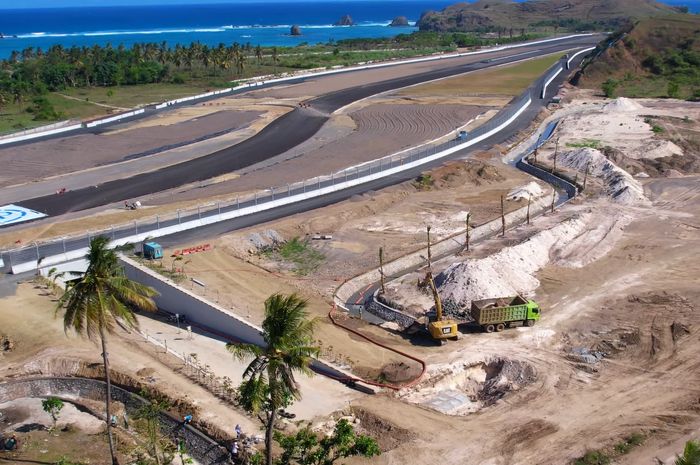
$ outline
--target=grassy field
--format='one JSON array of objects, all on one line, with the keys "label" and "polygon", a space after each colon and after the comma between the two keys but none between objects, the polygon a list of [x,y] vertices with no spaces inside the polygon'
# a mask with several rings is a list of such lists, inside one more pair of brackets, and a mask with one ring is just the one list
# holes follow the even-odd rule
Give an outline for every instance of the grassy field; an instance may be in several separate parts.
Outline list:
[{"label": "grassy field", "polygon": [[406,90],[402,94],[417,96],[451,95],[460,96],[480,95],[513,96],[520,94],[560,58],[563,53],[557,53],[539,58],[503,67],[470,73],[464,75],[414,87]]},{"label": "grassy field", "polygon": [[590,88],[603,90],[603,83],[614,82],[614,90],[611,96],[663,98],[700,99],[700,75],[697,64],[700,57],[700,42],[696,41],[697,33],[700,28],[700,15],[676,15],[638,22],[629,34],[585,67],[579,85]]},{"label": "grassy field", "polygon": [[379,51],[362,51],[350,50],[337,53],[313,49],[313,52],[286,53],[280,54],[277,65],[270,65],[270,57],[265,57],[262,63],[258,63],[254,58],[250,58],[242,74],[236,74],[233,70],[195,69],[187,72],[187,76],[183,76],[183,83],[165,83],[107,87],[68,88],[60,92],[49,93],[45,96],[60,116],[58,119],[35,121],[32,114],[26,110],[32,106],[31,101],[26,101],[19,105],[9,104],[0,108],[0,135],[19,131],[53,123],[60,120],[75,119],[85,120],[102,116],[147,104],[158,103],[186,96],[199,94],[218,88],[229,87],[238,79],[296,71],[301,69],[328,68],[338,65],[350,65],[363,62],[412,57],[432,53],[434,49],[414,49]]}]

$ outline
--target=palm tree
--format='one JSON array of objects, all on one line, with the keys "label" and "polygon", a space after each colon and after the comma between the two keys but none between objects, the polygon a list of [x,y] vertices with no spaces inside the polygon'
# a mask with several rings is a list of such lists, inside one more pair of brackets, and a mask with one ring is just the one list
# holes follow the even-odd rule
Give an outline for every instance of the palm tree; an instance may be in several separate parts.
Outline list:
[{"label": "palm tree", "polygon": [[675,463],[675,465],[700,465],[700,442],[696,441],[688,441],[685,446],[684,450],[683,455],[677,456]]},{"label": "palm tree", "polygon": [[70,329],[92,341],[99,339],[101,343],[106,385],[106,422],[112,465],[118,465],[113,442],[110,419],[111,387],[106,335],[114,333],[117,325],[123,328],[138,328],[138,322],[131,308],[136,308],[149,311],[156,311],[156,306],[152,299],[157,293],[151,288],[128,279],[119,263],[116,252],[108,248],[109,239],[101,235],[90,240],[90,247],[87,255],[88,267],[84,273],[78,274],[78,278],[69,285],[59,301],[57,310],[64,309],[64,328],[66,332]]},{"label": "palm tree", "polygon": [[262,325],[266,347],[262,348],[251,344],[227,344],[227,348],[237,360],[253,359],[243,374],[243,381],[239,388],[239,400],[245,409],[256,414],[264,413],[264,417],[259,416],[266,429],[266,465],[272,465],[272,447],[273,433],[278,409],[288,406],[291,401],[301,397],[299,386],[295,379],[295,373],[311,375],[310,365],[312,358],[318,356],[319,348],[313,345],[313,332],[316,321],[307,319],[307,301],[294,294],[286,296],[279,294],[274,294],[265,301],[265,318]]}]

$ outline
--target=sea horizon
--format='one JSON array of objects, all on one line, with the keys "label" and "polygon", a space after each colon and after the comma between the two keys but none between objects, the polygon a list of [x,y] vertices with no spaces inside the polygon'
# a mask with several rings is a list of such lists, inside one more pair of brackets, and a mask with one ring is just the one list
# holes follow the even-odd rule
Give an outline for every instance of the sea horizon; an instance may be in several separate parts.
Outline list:
[{"label": "sea horizon", "polygon": [[[123,44],[128,47],[136,43],[165,41],[171,46],[189,44],[196,41],[209,45],[237,43],[267,46],[296,46],[304,43],[315,44],[346,39],[388,37],[412,32],[418,29],[414,25],[423,11],[443,8],[453,2],[447,0],[439,1],[416,0],[400,2],[394,0],[374,1],[320,2],[315,1],[283,2],[262,2],[258,1],[235,4],[117,6],[10,9],[4,10],[0,18],[0,31],[5,37],[0,40],[0,58],[7,58],[13,50],[19,51],[28,47],[47,49],[53,45],[60,43],[63,47]],[[388,27],[396,16],[406,16],[410,26]],[[346,14],[353,18],[356,26],[334,26]],[[302,36],[291,36],[290,31],[294,24],[301,28]]]},{"label": "sea horizon", "polygon": [[[304,43],[315,44],[346,39],[391,37],[416,31],[415,23],[424,11],[441,9],[456,2],[452,0],[392,0],[372,1],[362,0],[331,2],[315,0],[302,0],[291,2],[267,2],[253,0],[240,3],[149,5],[30,8],[4,8],[0,17],[0,33],[5,36],[0,41],[0,59],[9,57],[13,50],[20,51],[26,48],[43,49],[59,44],[66,48],[74,46],[119,45],[131,46],[136,43],[151,42],[166,42],[169,46],[188,45],[193,42],[214,46],[220,43],[236,43],[266,46],[297,46]],[[694,13],[700,12],[700,0],[668,0],[664,3],[676,6],[685,5]],[[354,19],[356,26],[335,26],[334,23],[347,13]],[[396,16],[406,16],[410,26],[389,27],[390,21]],[[301,28],[302,36],[291,36],[290,31],[294,24]]]}]

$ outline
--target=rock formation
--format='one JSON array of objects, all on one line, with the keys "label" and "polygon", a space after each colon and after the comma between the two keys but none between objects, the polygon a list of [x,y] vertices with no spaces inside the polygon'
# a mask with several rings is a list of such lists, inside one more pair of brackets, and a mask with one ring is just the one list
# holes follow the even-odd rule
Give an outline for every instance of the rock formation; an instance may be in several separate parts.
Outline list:
[{"label": "rock formation", "polygon": [[350,26],[354,25],[354,22],[350,15],[345,15],[341,17],[339,21],[338,21],[333,25],[338,26]]},{"label": "rock formation", "polygon": [[408,26],[410,25],[408,19],[404,16],[396,16],[392,21],[390,25],[392,27]]},{"label": "rock formation", "polygon": [[290,34],[293,36],[301,36],[302,34],[300,27],[297,25],[293,25],[291,28]]}]

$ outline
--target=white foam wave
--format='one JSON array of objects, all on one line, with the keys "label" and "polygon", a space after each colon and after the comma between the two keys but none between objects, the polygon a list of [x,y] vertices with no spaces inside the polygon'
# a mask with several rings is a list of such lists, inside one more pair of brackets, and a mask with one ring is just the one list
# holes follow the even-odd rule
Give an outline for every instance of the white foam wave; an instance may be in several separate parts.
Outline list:
[{"label": "white foam wave", "polygon": [[[289,29],[293,25],[285,24],[277,25],[227,25],[219,27],[205,28],[154,29],[146,30],[97,31],[76,32],[68,33],[35,32],[19,34],[15,37],[25,39],[51,37],[85,37],[143,35],[152,35],[176,33],[178,34],[197,33],[219,33],[234,30],[267,29]],[[352,26],[337,26],[330,24],[323,25],[298,25],[303,29],[329,29],[341,27],[350,27]],[[362,22],[353,27],[369,27],[388,26],[390,21],[384,22]]]}]

